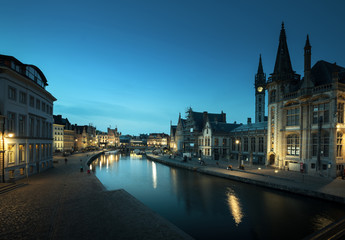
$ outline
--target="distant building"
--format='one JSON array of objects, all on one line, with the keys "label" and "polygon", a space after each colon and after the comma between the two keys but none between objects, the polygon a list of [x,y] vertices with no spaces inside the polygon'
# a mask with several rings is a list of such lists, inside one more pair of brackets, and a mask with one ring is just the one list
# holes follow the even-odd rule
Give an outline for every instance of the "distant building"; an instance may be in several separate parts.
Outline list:
[{"label": "distant building", "polygon": [[[0,166],[1,182],[22,177],[43,171],[52,166],[52,152],[53,136],[52,132],[53,126],[53,103],[57,99],[45,89],[47,85],[47,79],[39,68],[33,65],[24,64],[15,58],[11,56],[0,55],[0,119],[1,133],[0,137],[1,141],[0,148]],[[14,137],[9,136],[14,133]]]},{"label": "distant building", "polygon": [[62,116],[60,115],[54,115],[53,136],[54,141],[53,146],[53,151],[56,152],[56,151],[63,152],[73,152],[74,150],[74,143],[75,141],[74,130],[72,130],[72,126],[67,118],[62,118]]},{"label": "distant building", "polygon": [[75,150],[86,150],[96,148],[97,146],[96,128],[91,125],[86,125],[80,126],[75,124],[75,125],[71,126],[75,133]]},{"label": "distant building", "polygon": [[119,133],[117,128],[113,129],[108,128],[107,130],[108,138],[108,147],[118,147],[120,144],[120,139],[121,133]]},{"label": "distant building", "polygon": [[176,132],[177,126],[175,125],[171,125],[170,128],[170,150],[174,152],[178,151],[177,150],[177,145],[175,139]]},{"label": "distant building", "polygon": [[181,118],[181,114],[179,114],[179,117],[174,138],[174,141],[179,152],[189,152],[195,154],[197,154],[199,150],[198,143],[198,138],[202,132],[202,131],[207,120],[208,119],[213,122],[213,121],[221,123],[226,123],[226,114],[222,112],[220,114],[216,114],[204,112],[194,112],[190,107],[186,113],[186,119]]},{"label": "distant building", "polygon": [[108,144],[108,136],[107,132],[96,131],[96,133],[98,145],[101,148],[106,148]]},{"label": "distant building", "polygon": [[223,159],[229,159],[230,155],[230,135],[232,130],[238,128],[241,124],[221,122],[215,121],[211,121],[206,112],[204,113],[206,116],[206,121],[202,131],[198,138],[198,157],[208,158],[216,160]]},{"label": "distant building", "polygon": [[168,135],[164,133],[150,133],[147,140],[147,146],[152,147],[167,147],[168,145],[169,139],[169,135]]}]

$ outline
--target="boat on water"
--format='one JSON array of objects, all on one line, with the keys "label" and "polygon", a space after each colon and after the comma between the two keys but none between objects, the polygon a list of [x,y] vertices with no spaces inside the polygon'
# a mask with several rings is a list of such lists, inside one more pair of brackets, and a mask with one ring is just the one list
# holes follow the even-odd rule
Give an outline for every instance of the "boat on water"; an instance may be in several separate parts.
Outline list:
[{"label": "boat on water", "polygon": [[138,155],[142,155],[146,154],[146,152],[142,150],[136,149],[132,151],[134,152],[134,153]]}]

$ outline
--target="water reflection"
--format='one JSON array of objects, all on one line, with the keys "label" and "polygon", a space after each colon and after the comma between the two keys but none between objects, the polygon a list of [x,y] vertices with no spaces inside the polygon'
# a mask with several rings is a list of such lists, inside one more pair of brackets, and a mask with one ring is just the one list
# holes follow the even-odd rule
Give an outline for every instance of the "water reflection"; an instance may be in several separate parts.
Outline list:
[{"label": "water reflection", "polygon": [[[130,156],[120,155],[101,156],[93,162],[92,168],[97,177],[108,190],[124,189],[150,208],[182,229],[197,239],[300,239],[345,215],[345,206],[290,194],[210,176],[191,171],[166,166],[159,163],[147,160],[141,156],[131,154]],[[106,171],[105,165],[109,166]]]},{"label": "water reflection", "polygon": [[157,174],[156,163],[154,162],[152,162],[152,174],[153,188],[156,189],[157,187]]},{"label": "water reflection", "polygon": [[241,222],[244,215],[243,213],[239,199],[231,188],[228,188],[227,191],[226,196],[227,194],[227,200],[230,212],[231,213],[236,224],[237,227]]}]

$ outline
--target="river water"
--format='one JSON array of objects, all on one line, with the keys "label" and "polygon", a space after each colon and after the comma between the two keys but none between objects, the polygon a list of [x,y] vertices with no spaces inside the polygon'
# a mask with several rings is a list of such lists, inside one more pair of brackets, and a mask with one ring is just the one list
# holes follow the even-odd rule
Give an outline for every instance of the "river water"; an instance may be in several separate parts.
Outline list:
[{"label": "river water", "polygon": [[154,211],[165,218],[196,239],[300,239],[345,216],[345,206],[340,204],[330,202],[269,189],[216,177],[205,175],[195,172],[167,166],[136,155],[120,155],[102,155],[92,163],[92,169],[107,190],[124,189]]}]

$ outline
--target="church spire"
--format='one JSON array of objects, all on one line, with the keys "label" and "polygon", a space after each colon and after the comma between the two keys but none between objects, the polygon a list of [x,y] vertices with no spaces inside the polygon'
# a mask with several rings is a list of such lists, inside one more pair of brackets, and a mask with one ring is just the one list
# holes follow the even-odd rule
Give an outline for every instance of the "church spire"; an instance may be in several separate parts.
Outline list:
[{"label": "church spire", "polygon": [[276,59],[274,70],[274,74],[279,74],[294,73],[291,63],[289,53],[286,39],[286,35],[284,26],[284,22],[282,22],[282,26],[280,34],[279,43]]},{"label": "church spire", "polygon": [[263,74],[263,70],[262,63],[261,55],[260,53],[259,64],[257,74]]}]

